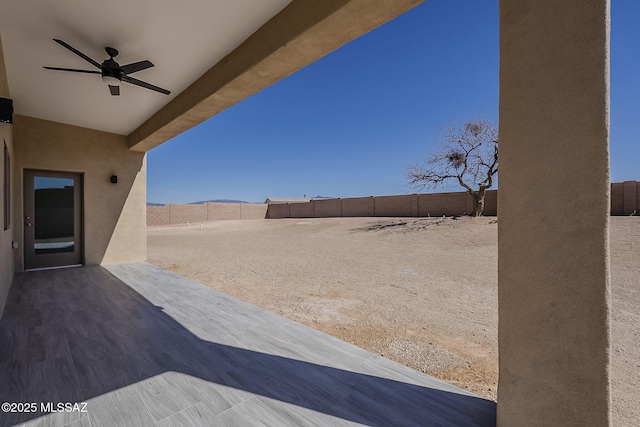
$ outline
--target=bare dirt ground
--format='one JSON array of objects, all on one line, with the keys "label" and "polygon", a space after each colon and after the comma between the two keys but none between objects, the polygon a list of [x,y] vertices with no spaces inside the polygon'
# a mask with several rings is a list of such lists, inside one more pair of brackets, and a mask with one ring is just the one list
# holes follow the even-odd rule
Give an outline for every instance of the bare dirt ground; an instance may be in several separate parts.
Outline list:
[{"label": "bare dirt ground", "polygon": [[[222,221],[182,226],[150,227],[148,233],[149,262],[304,324],[491,399],[496,399],[498,374],[497,245],[497,219],[489,218],[466,218],[347,218]],[[612,390],[615,425],[640,425],[640,217],[611,217],[612,313]]]}]

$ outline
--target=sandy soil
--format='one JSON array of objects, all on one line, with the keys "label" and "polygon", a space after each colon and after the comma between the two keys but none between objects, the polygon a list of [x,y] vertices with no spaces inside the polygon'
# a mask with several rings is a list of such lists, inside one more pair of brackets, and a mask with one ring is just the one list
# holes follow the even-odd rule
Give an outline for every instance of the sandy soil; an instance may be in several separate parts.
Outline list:
[{"label": "sandy soil", "polygon": [[[347,341],[491,399],[496,399],[498,374],[497,307],[497,218],[466,218],[352,218],[221,221],[184,226],[150,227],[148,234],[149,262]],[[615,425],[638,425],[640,421],[640,347],[640,217],[613,217],[611,223],[612,292],[613,297],[612,348],[613,359],[612,384]]]}]

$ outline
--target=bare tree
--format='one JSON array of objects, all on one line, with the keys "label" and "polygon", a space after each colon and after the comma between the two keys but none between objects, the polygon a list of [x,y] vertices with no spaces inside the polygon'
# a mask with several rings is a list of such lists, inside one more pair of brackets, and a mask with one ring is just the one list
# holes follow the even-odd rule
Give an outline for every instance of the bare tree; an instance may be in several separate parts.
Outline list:
[{"label": "bare tree", "polygon": [[434,188],[441,185],[446,181],[455,180],[470,193],[474,201],[474,208],[471,216],[479,216],[483,213],[485,194],[486,190],[493,185],[494,177],[498,172],[498,133],[496,125],[491,121],[484,119],[477,119],[460,125],[453,123],[447,128],[440,144],[440,149],[431,156],[426,163],[412,165],[407,168],[407,177],[410,186],[421,188]]}]

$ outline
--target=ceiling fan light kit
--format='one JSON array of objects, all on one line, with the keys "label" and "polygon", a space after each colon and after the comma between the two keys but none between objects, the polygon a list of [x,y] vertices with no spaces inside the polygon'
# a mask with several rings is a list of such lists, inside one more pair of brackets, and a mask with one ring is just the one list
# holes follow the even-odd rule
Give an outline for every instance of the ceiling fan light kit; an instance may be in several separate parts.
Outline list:
[{"label": "ceiling fan light kit", "polygon": [[129,75],[155,66],[154,64],[147,60],[137,62],[121,66],[113,59],[120,53],[112,47],[106,47],[105,50],[109,58],[104,60],[102,65],[60,39],[54,39],[54,41],[72,52],[100,70],[85,70],[44,66],[43,68],[51,70],[74,72],[79,73],[100,74],[102,79],[109,87],[111,95],[116,96],[120,95],[120,83],[125,82],[164,94],[169,95],[170,91],[143,81],[130,77]]},{"label": "ceiling fan light kit", "polygon": [[121,82],[121,80],[116,77],[109,75],[102,74],[102,81],[111,86],[119,86]]}]

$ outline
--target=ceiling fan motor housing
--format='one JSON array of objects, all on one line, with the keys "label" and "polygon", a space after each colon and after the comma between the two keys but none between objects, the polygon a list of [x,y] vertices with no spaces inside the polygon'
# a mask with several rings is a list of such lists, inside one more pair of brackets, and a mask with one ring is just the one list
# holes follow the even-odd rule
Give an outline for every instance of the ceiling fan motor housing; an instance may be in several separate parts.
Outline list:
[{"label": "ceiling fan motor housing", "polygon": [[102,77],[104,81],[105,77],[110,78],[108,77],[114,78],[121,82],[123,74],[123,72],[118,63],[112,58],[111,58],[104,61],[102,65],[103,67],[101,71]]}]

